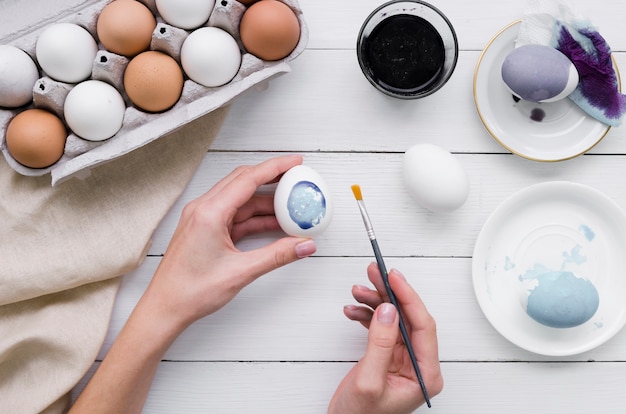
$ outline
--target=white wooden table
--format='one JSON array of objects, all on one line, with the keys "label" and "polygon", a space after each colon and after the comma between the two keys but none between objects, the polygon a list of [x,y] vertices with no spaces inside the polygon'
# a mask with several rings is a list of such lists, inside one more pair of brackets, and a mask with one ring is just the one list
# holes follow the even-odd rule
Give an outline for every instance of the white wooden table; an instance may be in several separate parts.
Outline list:
[{"label": "white wooden table", "polygon": [[[293,62],[293,72],[272,81],[267,91],[249,93],[234,102],[228,119],[188,188],[157,230],[152,247],[142,267],[124,277],[109,332],[99,358],[103,357],[145,288],[166,247],[183,206],[238,165],[255,163],[281,153],[303,153],[306,163],[327,178],[337,203],[330,229],[317,239],[318,252],[312,257],[262,277],[219,312],[194,324],[170,349],[160,367],[145,408],[145,413],[323,413],[338,382],[365,350],[366,330],[342,316],[342,305],[353,302],[349,291],[353,284],[367,283],[365,267],[374,259],[349,185],[360,183],[388,266],[400,268],[423,298],[437,322],[445,387],[430,409],[420,408],[419,412],[500,414],[527,413],[622,413],[626,411],[626,330],[593,351],[565,358],[545,357],[523,350],[502,337],[484,317],[474,295],[471,278],[472,252],[476,238],[487,217],[508,195],[531,184],[554,180],[568,180],[591,185],[626,207],[626,128],[615,128],[588,154],[562,163],[540,163],[509,154],[484,130],[472,101],[474,68],[486,43],[501,28],[522,16],[526,2],[510,0],[432,0],[448,17],[457,31],[460,48],[458,64],[449,84],[435,94],[417,102],[396,100],[380,94],[363,78],[356,59],[355,44],[360,25],[381,0],[299,0],[311,33],[307,50]],[[456,155],[470,177],[470,196],[463,207],[450,214],[433,214],[416,205],[404,190],[401,178],[402,152],[421,141],[441,145]],[[621,0],[577,1],[568,3],[588,16],[612,46],[617,65],[626,68],[626,8]],[[276,236],[267,235],[242,242],[241,249],[257,246]],[[20,7],[18,0],[0,0],[2,8]],[[58,2],[46,2],[33,13],[45,13]],[[86,2],[65,0],[68,5]]]}]

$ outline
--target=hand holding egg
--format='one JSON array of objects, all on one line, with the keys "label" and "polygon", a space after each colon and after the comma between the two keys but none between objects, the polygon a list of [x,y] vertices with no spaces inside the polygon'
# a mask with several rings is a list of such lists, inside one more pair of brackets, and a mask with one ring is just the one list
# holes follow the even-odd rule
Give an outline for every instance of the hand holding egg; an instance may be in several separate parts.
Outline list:
[{"label": "hand holding egg", "polygon": [[330,223],[333,212],[333,198],[323,178],[313,169],[304,165],[299,165],[290,169],[282,176],[275,190],[274,201],[275,216],[284,232],[291,236],[314,237],[324,232]]}]

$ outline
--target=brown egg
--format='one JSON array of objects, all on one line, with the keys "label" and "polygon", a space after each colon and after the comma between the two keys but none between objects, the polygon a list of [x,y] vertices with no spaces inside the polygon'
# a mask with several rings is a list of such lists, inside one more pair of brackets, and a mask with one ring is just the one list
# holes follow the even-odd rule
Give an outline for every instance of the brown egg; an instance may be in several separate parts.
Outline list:
[{"label": "brown egg", "polygon": [[156,25],[156,19],[148,8],[143,4],[135,0],[116,0],[104,7],[99,16],[97,22],[97,31],[98,37],[103,46],[111,52],[129,57],[134,56],[148,49],[152,39],[152,35]]},{"label": "brown egg", "polygon": [[170,56],[164,53],[156,51],[146,51],[134,57],[129,63],[124,74],[124,87],[127,94],[132,103],[141,109],[150,112],[160,112],[169,109],[177,102],[181,95],[183,86],[183,73],[178,63]]},{"label": "brown egg", "polygon": [[20,113],[11,120],[6,131],[6,147],[13,158],[24,166],[32,168],[43,168],[48,167],[57,162],[63,154],[67,135],[66,129],[63,123],[56,115],[41,109],[29,109]]},{"label": "brown egg", "polygon": [[269,61],[278,60],[288,56],[297,46],[300,36],[300,25],[297,17],[290,7],[278,0],[260,0],[251,5],[243,14],[239,27],[241,40],[246,50],[261,59]]},{"label": "brown egg", "polygon": [[247,6],[249,6],[258,1],[259,0],[239,0],[239,2]]}]

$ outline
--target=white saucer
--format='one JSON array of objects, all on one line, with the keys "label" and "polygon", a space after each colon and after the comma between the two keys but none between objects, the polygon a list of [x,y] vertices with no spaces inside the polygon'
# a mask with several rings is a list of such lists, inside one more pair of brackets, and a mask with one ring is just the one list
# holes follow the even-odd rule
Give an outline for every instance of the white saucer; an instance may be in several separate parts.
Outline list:
[{"label": "white saucer", "polygon": [[[616,203],[599,191],[581,184],[557,181],[537,184],[518,191],[503,202],[486,221],[477,239],[473,254],[472,271],[475,294],[485,316],[497,331],[517,346],[541,355],[562,356],[582,353],[600,345],[615,335],[626,323],[626,222],[626,214]],[[573,328],[551,328],[533,320],[522,305],[527,286],[521,276],[539,264],[553,270],[570,271],[575,274],[583,274],[593,283],[600,296],[600,304],[594,316],[586,322]],[[569,260],[576,255],[578,260]]]},{"label": "white saucer", "polygon": [[474,100],[480,119],[490,135],[506,149],[522,157],[538,161],[561,161],[581,155],[598,143],[609,131],[610,127],[589,116],[568,98],[556,102],[538,104],[525,101],[516,102],[501,78],[501,66],[506,56],[512,50],[522,21],[516,21],[504,28],[490,40],[480,57],[475,70],[474,81]]}]

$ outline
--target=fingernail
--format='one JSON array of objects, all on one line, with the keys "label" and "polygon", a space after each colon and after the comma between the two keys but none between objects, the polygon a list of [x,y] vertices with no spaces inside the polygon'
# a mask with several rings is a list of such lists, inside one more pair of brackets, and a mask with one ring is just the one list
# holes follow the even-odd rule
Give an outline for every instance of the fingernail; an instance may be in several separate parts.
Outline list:
[{"label": "fingernail", "polygon": [[398,270],[394,268],[394,269],[391,270],[396,273],[399,276],[405,281],[407,281],[407,280],[403,273]]},{"label": "fingernail", "polygon": [[371,291],[370,290],[370,288],[366,286],[358,284],[355,284],[353,287],[357,290],[367,292]]},{"label": "fingernail", "polygon": [[380,305],[377,311],[377,320],[383,324],[387,325],[391,324],[395,321],[396,315],[396,309],[394,305],[390,303],[385,302]]},{"label": "fingernail", "polygon": [[306,240],[297,244],[295,248],[295,251],[298,258],[304,258],[310,256],[316,252],[316,245],[313,239],[307,239]]}]

